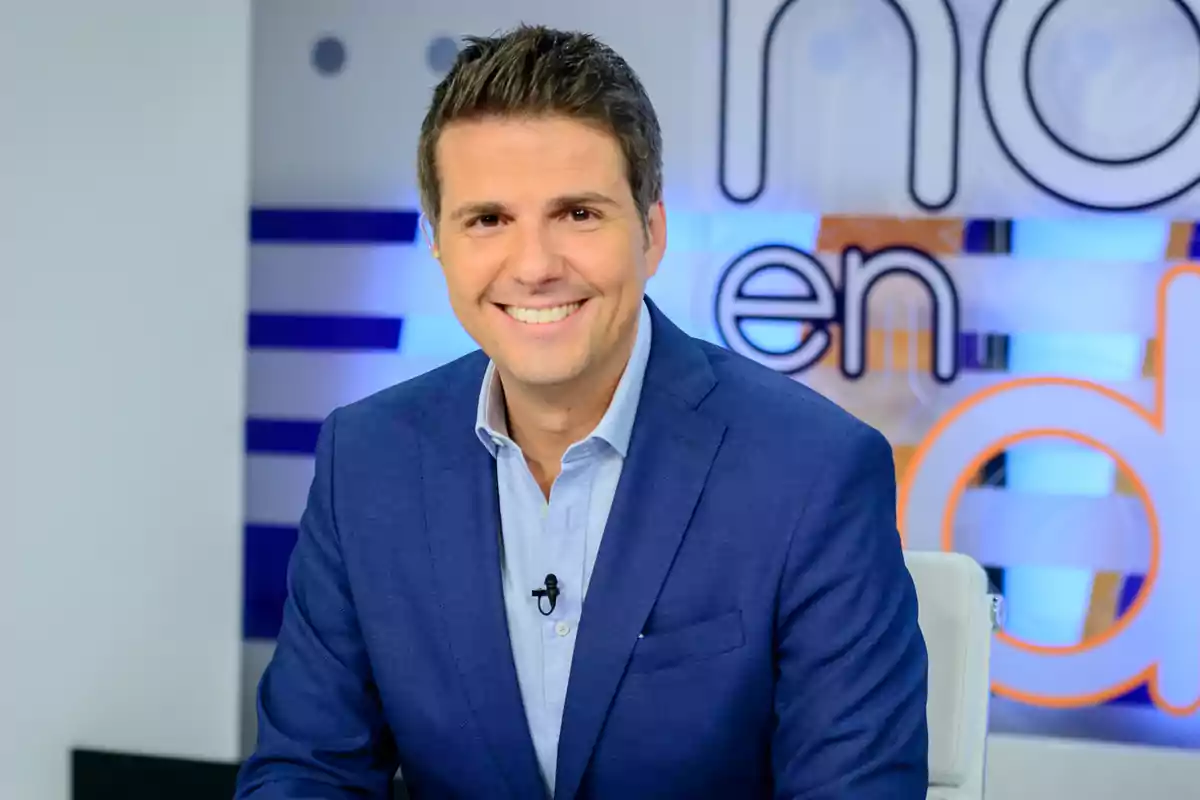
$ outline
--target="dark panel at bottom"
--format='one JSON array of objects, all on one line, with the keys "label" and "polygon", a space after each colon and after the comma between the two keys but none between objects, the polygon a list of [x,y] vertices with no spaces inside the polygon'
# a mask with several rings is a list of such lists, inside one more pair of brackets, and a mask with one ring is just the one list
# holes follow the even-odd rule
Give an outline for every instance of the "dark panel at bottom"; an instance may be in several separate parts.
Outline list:
[{"label": "dark panel at bottom", "polygon": [[175,800],[229,800],[233,797],[238,767],[237,763],[206,762],[84,750],[72,752],[72,800],[156,800],[169,797]]},{"label": "dark panel at bottom", "polygon": [[[72,800],[210,800],[229,800],[233,797],[239,763],[208,762],[88,750],[74,750],[71,759]],[[402,784],[397,780],[392,800],[409,800]]]}]

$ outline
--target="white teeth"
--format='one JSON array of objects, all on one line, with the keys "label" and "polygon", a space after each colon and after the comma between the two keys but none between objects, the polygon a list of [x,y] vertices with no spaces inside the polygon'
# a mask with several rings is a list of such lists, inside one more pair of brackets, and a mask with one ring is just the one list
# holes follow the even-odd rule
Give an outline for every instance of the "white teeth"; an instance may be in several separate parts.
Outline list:
[{"label": "white teeth", "polygon": [[505,307],[506,312],[516,320],[529,324],[546,324],[563,320],[579,309],[582,303],[577,302],[549,308],[536,309],[511,306]]}]

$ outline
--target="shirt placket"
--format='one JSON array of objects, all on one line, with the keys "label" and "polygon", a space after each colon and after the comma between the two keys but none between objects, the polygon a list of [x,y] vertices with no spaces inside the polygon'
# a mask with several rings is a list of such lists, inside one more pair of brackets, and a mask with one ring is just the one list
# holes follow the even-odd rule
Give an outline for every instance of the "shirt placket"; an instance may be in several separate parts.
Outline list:
[{"label": "shirt placket", "polygon": [[560,725],[564,706],[578,622],[582,608],[582,577],[584,534],[582,527],[586,522],[586,473],[582,461],[566,461],[552,491],[544,533],[544,552],[547,557],[546,572],[555,574],[559,579],[562,591],[554,612],[542,621],[544,691],[545,709],[552,726]]}]

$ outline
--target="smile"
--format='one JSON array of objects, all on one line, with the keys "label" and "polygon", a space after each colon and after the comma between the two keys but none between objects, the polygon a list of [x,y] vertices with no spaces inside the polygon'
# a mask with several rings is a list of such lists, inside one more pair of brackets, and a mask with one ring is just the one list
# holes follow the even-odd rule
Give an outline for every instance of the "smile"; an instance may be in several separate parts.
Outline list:
[{"label": "smile", "polygon": [[575,302],[547,308],[528,308],[516,306],[505,306],[504,310],[509,316],[518,321],[527,324],[538,325],[559,322],[566,319],[580,309],[583,302]]}]

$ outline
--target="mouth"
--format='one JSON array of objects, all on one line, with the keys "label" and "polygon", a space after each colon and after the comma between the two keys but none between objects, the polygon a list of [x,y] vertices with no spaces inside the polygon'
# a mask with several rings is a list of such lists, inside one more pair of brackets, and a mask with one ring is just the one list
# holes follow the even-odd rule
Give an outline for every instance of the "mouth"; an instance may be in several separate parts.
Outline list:
[{"label": "mouth", "polygon": [[579,301],[550,307],[538,308],[525,307],[513,305],[504,305],[500,306],[509,317],[521,323],[529,325],[547,325],[564,321],[580,310],[586,301]]}]

